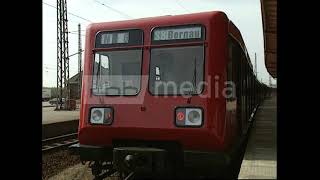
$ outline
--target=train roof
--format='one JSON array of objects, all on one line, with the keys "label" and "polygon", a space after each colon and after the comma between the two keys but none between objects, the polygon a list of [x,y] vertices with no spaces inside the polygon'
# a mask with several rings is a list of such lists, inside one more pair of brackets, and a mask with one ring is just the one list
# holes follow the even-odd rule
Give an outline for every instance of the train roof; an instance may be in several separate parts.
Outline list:
[{"label": "train roof", "polygon": [[127,20],[116,21],[102,22],[96,23],[92,23],[88,26],[97,26],[102,27],[106,25],[109,27],[114,26],[121,26],[122,24],[127,26],[134,25],[139,25],[137,26],[146,25],[153,25],[172,23],[177,23],[182,21],[186,21],[186,19],[190,22],[197,22],[200,20],[208,19],[217,15],[223,15],[227,18],[226,14],[224,12],[220,11],[211,11],[207,12],[202,12],[189,14],[173,15],[168,15],[151,17],[147,17],[135,19]]},{"label": "train roof", "polygon": [[240,31],[234,23],[233,23],[230,19],[228,28],[229,30],[229,34],[230,34],[238,41],[246,55],[248,60],[248,62],[251,68],[253,69],[252,63],[251,62],[250,57],[249,55],[245,44]]},{"label": "train roof", "polygon": [[86,28],[93,30],[97,32],[102,29],[115,29],[113,30],[122,29],[127,29],[130,27],[147,27],[154,26],[152,27],[162,26],[166,26],[169,24],[175,24],[179,25],[186,24],[190,24],[190,22],[197,24],[217,16],[220,16],[227,19],[229,21],[228,26],[228,30],[231,35],[238,41],[246,55],[251,68],[252,68],[252,64],[250,60],[250,56],[249,55],[240,31],[236,26],[227,16],[224,12],[220,11],[209,11],[207,12],[202,12],[189,14],[173,15],[168,15],[153,17],[148,17],[136,19],[128,20],[116,21],[106,22],[92,23]]}]

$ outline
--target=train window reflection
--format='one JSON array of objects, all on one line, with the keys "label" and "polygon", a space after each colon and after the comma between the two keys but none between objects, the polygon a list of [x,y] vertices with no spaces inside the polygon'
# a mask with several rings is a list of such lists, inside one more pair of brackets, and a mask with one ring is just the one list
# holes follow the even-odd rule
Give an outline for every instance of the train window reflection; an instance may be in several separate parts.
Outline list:
[{"label": "train window reflection", "polygon": [[92,89],[94,95],[136,95],[140,92],[141,69],[142,53],[142,49],[138,50],[114,51],[109,51],[97,52],[95,55],[93,70],[93,84]]},{"label": "train window reflection", "polygon": [[203,86],[199,84],[203,81],[204,73],[204,46],[191,46],[189,47],[159,48],[155,48],[151,50],[150,69],[150,76],[149,89],[152,94],[157,95],[174,95],[195,94],[199,94],[203,91]]}]

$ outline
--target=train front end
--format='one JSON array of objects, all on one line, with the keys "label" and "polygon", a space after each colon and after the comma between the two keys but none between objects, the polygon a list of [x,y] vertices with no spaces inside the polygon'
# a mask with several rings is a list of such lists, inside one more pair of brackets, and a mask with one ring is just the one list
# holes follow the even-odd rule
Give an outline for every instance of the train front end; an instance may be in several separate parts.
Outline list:
[{"label": "train front end", "polygon": [[[138,171],[162,172],[162,170],[180,168],[191,164],[199,167],[225,160],[224,152],[228,146],[225,116],[225,98],[216,94],[221,93],[225,76],[225,66],[228,26],[228,19],[222,12],[211,12],[189,15],[169,16],[128,21],[93,24],[87,28],[86,39],[84,73],[82,87],[82,93],[79,129],[79,144],[72,146],[71,149],[79,154],[82,160],[95,162],[93,168],[96,176],[104,166],[102,162],[109,164],[108,168],[123,172]],[[221,87],[220,89],[214,88],[214,84]]]}]

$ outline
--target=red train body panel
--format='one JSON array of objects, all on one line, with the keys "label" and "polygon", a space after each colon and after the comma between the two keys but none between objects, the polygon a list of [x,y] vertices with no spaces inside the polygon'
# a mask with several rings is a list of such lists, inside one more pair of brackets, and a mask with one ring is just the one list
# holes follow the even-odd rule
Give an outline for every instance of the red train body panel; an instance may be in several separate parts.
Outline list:
[{"label": "red train body panel", "polygon": [[[86,34],[84,70],[83,74],[79,130],[78,136],[80,145],[86,145],[113,148],[115,140],[140,141],[152,141],[175,142],[181,145],[182,151],[213,152],[228,152],[247,130],[249,116],[242,116],[244,110],[250,115],[262,96],[263,88],[252,73],[252,67],[240,32],[224,13],[219,11],[173,16],[167,16],[115,22],[95,23],[88,26]],[[150,92],[149,85],[150,81],[149,77],[151,52],[152,48],[181,47],[191,47],[197,45],[204,47],[204,72],[203,81],[210,85],[204,87],[202,93],[188,98],[181,96],[156,97]],[[141,79],[140,92],[135,96],[97,96],[92,93],[93,80],[92,80],[95,52],[106,51],[124,51],[133,48],[142,49]],[[199,25],[204,28],[205,39],[196,41],[158,44],[152,44],[152,31],[159,27],[174,27],[183,25]],[[99,32],[108,31],[128,30],[129,29],[139,29],[143,31],[143,41],[141,45],[101,48],[95,47],[96,36]],[[177,127],[175,123],[176,116],[175,111],[177,107],[201,107],[203,114],[203,124],[199,127]],[[242,59],[234,63],[231,77],[235,80],[237,91],[237,96],[229,101],[223,94],[225,90],[228,73],[227,67],[232,58],[230,58],[230,38],[239,45],[244,53]],[[91,107],[113,107],[113,121],[111,125],[94,125],[89,122]],[[244,72],[248,72],[245,77],[245,82],[240,77]],[[201,95],[209,95],[209,97],[201,97]],[[243,107],[243,102],[248,108]]]},{"label": "red train body panel", "polygon": [[[147,91],[144,94],[140,93],[138,97],[134,96],[130,97],[120,97],[125,101],[134,98],[139,98],[143,99],[142,105],[118,104],[109,104],[110,99],[119,97],[93,97],[89,89],[92,85],[90,80],[85,78],[83,84],[80,122],[79,131],[79,140],[81,144],[112,146],[112,139],[130,139],[153,140],[171,140],[181,142],[185,149],[209,150],[222,150],[231,143],[231,139],[226,132],[231,131],[230,124],[225,122],[225,108],[226,106],[224,97],[203,99],[197,96],[192,97],[192,106],[198,106],[204,108],[204,124],[202,128],[176,128],[173,122],[174,114],[174,110],[176,106],[190,106],[185,97],[169,98],[156,98]],[[221,78],[226,78],[225,66],[227,59],[227,50],[228,19],[223,13],[219,12],[201,13],[194,15],[186,15],[176,16],[171,18],[167,16],[156,18],[150,18],[127,21],[93,24],[88,27],[86,36],[84,74],[90,78],[92,74],[93,53],[94,43],[96,33],[104,29],[110,30],[129,29],[142,29],[144,32],[144,46],[147,48],[150,44],[150,33],[153,28],[161,26],[191,24],[200,24],[204,25],[206,29],[205,72],[205,81],[208,81],[208,76],[220,75]],[[110,126],[90,125],[88,120],[90,103],[97,105],[101,103],[105,105],[114,107],[114,123]],[[150,53],[147,51],[143,51],[143,58],[142,75],[148,75]],[[147,87],[148,82],[145,78],[141,83],[143,87]],[[146,108],[146,112],[140,110],[142,106]],[[205,89],[203,93],[207,93],[208,89]],[[225,87],[222,83],[219,87]],[[211,77],[212,85],[214,79]],[[224,82],[223,79],[218,82]],[[211,91],[212,95],[215,92]]]}]

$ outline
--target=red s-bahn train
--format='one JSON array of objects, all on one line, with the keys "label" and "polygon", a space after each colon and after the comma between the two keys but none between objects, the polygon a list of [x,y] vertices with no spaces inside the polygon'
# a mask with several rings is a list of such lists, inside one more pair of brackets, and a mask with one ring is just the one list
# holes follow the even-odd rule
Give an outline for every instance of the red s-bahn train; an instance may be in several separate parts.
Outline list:
[{"label": "red s-bahn train", "polygon": [[129,175],[133,172],[160,174],[173,174],[189,168],[201,175],[210,175],[215,168],[230,163],[234,153],[238,151],[248,131],[248,127],[256,108],[266,95],[268,91],[268,87],[258,81],[254,73],[247,50],[240,32],[224,13],[219,11],[183,15],[155,17],[113,22],[95,23],[89,25],[86,31],[85,56],[82,85],[80,116],[78,135],[79,143],[70,147],[72,152],[80,155],[82,161],[91,161],[92,174],[99,178],[107,176],[118,170],[121,175]]}]

